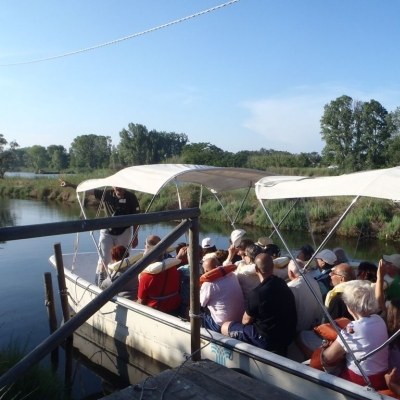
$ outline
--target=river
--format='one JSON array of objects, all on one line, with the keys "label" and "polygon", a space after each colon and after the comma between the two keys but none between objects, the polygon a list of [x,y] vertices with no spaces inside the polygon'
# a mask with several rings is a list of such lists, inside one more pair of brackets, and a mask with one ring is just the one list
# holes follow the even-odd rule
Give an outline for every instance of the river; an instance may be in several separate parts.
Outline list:
[{"label": "river", "polygon": [[[77,235],[69,234],[0,243],[0,269],[2,276],[0,280],[0,291],[1,295],[0,308],[1,325],[0,346],[4,348],[13,342],[19,343],[24,350],[28,351],[34,348],[49,335],[49,326],[44,299],[44,272],[52,272],[54,289],[57,295],[57,283],[56,276],[47,259],[53,252],[54,243],[61,243],[63,252],[73,253]],[[78,219],[79,212],[78,207],[64,204],[26,200],[0,199],[0,226],[17,226],[73,220]],[[332,238],[328,244],[327,248],[342,247],[351,258],[376,262],[381,255],[396,253],[396,244],[374,240],[362,241],[336,238]],[[97,398],[98,393],[104,393],[105,380],[89,365],[76,360],[74,366],[73,399]],[[218,224],[208,221],[201,221],[200,240],[207,236],[211,237],[218,248],[227,248],[230,226]],[[171,228],[167,225],[144,226],[139,235],[139,247],[143,249],[145,237],[150,233],[156,233],[161,236]],[[295,250],[305,243],[312,243],[310,237],[305,233],[292,233],[286,236],[289,246]],[[79,234],[79,251],[94,251],[94,246],[89,233]],[[263,232],[261,228],[254,229],[246,228],[249,236],[255,239],[261,236],[266,236],[270,232]],[[62,366],[63,354],[61,354],[59,375],[63,377],[64,371]],[[56,299],[59,322],[61,313],[58,299]],[[184,236],[178,242],[188,240]],[[124,386],[123,380],[119,385]]]}]

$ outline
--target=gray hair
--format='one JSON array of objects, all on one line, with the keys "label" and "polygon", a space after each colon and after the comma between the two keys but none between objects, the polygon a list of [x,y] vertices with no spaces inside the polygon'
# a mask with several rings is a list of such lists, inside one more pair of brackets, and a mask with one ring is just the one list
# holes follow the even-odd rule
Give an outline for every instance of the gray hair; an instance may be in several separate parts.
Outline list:
[{"label": "gray hair", "polygon": [[356,280],[347,282],[342,295],[343,300],[348,308],[352,311],[362,316],[368,316],[377,312],[379,309],[378,303],[375,297],[374,289],[370,282],[361,280]]}]

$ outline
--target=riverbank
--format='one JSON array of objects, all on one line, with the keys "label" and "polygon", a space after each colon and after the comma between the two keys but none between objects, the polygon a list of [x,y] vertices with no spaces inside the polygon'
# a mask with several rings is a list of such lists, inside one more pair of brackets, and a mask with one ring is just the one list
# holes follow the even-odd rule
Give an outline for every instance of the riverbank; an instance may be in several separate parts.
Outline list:
[{"label": "riverbank", "polygon": [[[397,206],[387,201],[363,198],[346,218],[341,225],[336,234],[342,237],[367,237],[390,241],[400,241],[400,212]],[[334,199],[324,198],[310,199],[301,205],[296,207],[281,226],[281,230],[292,231],[301,231],[308,230],[311,223],[311,230],[315,233],[325,234],[333,225],[348,205],[347,199],[339,198]],[[78,204],[74,189],[60,187],[57,179],[42,178],[30,179],[17,177],[0,180],[0,196],[10,198],[60,202],[66,204]],[[254,191],[251,191],[238,219],[243,226],[252,226],[272,229],[271,225],[255,196]],[[227,222],[226,216],[220,212],[220,208],[212,194],[204,191],[202,199],[202,219],[220,222]],[[166,187],[153,203],[151,211],[172,210],[179,207],[175,187]],[[192,184],[180,188],[182,207],[195,207],[199,205],[200,189]],[[240,190],[224,194],[222,200],[225,208],[230,215],[236,215],[244,192]],[[291,207],[292,201],[274,201],[269,204],[270,210],[276,221],[280,221]],[[152,197],[147,194],[137,193],[142,210],[146,209]],[[89,208],[95,209],[98,205],[98,201],[92,196],[88,196],[85,205]],[[93,176],[76,175],[70,178],[72,183],[78,183]]]}]

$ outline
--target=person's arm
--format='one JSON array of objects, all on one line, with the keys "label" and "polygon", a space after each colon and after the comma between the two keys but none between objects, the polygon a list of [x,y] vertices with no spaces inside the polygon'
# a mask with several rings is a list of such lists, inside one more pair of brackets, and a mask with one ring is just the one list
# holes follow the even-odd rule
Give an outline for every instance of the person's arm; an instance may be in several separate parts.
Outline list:
[{"label": "person's arm", "polygon": [[323,364],[323,365],[330,366],[334,365],[340,361],[345,357],[345,351],[341,345],[339,344],[338,340],[335,340],[330,346],[324,349],[321,356]]},{"label": "person's arm", "polygon": [[398,374],[396,368],[393,368],[389,373],[385,374],[385,380],[387,385],[390,390],[398,396],[400,395],[400,383]]},{"label": "person's arm", "polygon": [[386,309],[384,291],[384,277],[386,273],[385,264],[384,266],[384,261],[381,259],[378,264],[377,276],[377,280],[375,286],[375,296],[377,300],[380,309],[382,313],[386,313]]},{"label": "person's arm", "polygon": [[206,307],[208,303],[210,298],[210,294],[211,284],[208,282],[204,282],[201,287],[200,290],[200,306],[204,308],[205,307]]},{"label": "person's arm", "polygon": [[248,325],[252,323],[254,319],[250,316],[246,313],[248,312],[244,312],[242,319],[242,324],[244,325]]},{"label": "person's arm", "polygon": [[233,244],[231,244],[228,250],[228,256],[226,260],[223,263],[224,267],[225,265],[229,265],[233,263],[233,260],[235,256],[238,252],[237,248],[235,248]]}]

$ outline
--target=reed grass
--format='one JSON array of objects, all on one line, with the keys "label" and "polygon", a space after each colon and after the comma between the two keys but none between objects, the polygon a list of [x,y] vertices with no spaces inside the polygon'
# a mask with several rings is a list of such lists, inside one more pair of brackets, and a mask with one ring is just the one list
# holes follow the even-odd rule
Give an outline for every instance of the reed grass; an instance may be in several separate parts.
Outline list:
[{"label": "reed grass", "polygon": [[[0,400],[38,400],[36,399],[50,400],[54,399],[67,400],[71,398],[64,388],[63,384],[57,375],[50,369],[38,364],[30,369],[22,378],[10,385],[0,388]],[[26,351],[18,344],[12,340],[7,346],[0,350],[0,375],[6,372],[18,362]]]},{"label": "reed grass", "polygon": [[[342,223],[337,232],[338,235],[350,237],[376,237],[387,240],[400,240],[399,208],[387,201],[375,199],[360,199]],[[300,202],[292,211],[279,228],[283,230],[296,231],[302,231],[311,229],[314,233],[327,233],[348,206],[350,198],[337,198],[318,198]],[[8,178],[0,181],[0,196],[14,198],[46,200],[53,200],[61,202],[77,202],[75,192],[72,188],[61,188],[57,180],[42,177],[35,179]],[[272,226],[255,196],[254,190],[251,190],[238,218],[239,224],[271,229]],[[223,223],[230,222],[213,195],[207,190],[203,190],[201,204],[202,220],[210,220]],[[159,211],[172,210],[178,208],[177,191],[175,185],[167,185],[155,199],[150,211]],[[245,190],[238,190],[227,193],[223,193],[220,197],[222,203],[231,218],[235,217],[245,194]],[[188,184],[179,186],[181,205],[184,208],[199,206],[200,190],[198,186]],[[293,200],[268,201],[268,209],[276,223],[281,221],[293,203]],[[83,180],[103,177],[109,175],[110,171],[103,170],[92,173],[74,175],[63,177],[72,183],[77,184]],[[146,210],[153,195],[137,193],[142,211]],[[286,172],[293,174],[293,168]],[[280,169],[279,173],[286,173]]]}]

